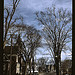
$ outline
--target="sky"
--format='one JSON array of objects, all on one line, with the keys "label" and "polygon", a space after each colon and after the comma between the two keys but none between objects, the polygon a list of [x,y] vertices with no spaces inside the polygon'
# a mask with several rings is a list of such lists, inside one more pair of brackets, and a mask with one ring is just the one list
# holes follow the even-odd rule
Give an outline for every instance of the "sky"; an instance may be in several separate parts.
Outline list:
[{"label": "sky", "polygon": [[[72,11],[72,0],[21,0],[17,8],[16,13],[18,13],[18,15],[22,15],[24,18],[24,23],[28,24],[29,25],[35,25],[36,28],[40,28],[36,25],[37,23],[37,21],[35,19],[36,15],[34,13],[37,11],[42,11],[40,10],[44,11],[47,7],[51,7],[53,3],[54,5],[55,3],[56,8],[61,8],[59,7],[67,8]],[[11,1],[13,0],[4,0],[5,8],[7,5],[11,5],[10,2]]]},{"label": "sky", "polygon": [[[55,4],[56,8],[60,8],[63,7],[65,9],[66,8],[72,12],[72,0],[21,0],[16,10],[17,17],[18,15],[22,15],[24,19],[24,23],[30,25],[34,25],[36,28],[40,30],[41,28],[42,27],[38,26],[38,24],[37,20],[35,20],[36,15],[34,13],[37,11],[43,11],[47,8],[52,6],[52,4]],[[11,7],[10,1],[13,1],[11,0],[4,0],[4,6],[7,7]],[[66,57],[65,53],[62,53],[62,60],[64,60],[67,56]],[[43,50],[43,49],[42,48],[42,50]],[[39,55],[39,57],[40,57],[40,56]]]}]

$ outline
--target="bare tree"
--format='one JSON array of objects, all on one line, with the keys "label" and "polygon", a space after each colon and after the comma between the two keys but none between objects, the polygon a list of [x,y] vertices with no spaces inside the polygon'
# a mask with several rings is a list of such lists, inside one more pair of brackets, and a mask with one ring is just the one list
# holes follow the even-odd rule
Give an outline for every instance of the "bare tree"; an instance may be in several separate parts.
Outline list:
[{"label": "bare tree", "polygon": [[[16,17],[13,15],[18,15],[14,12],[16,12],[16,9],[20,1],[21,0],[13,0],[11,1],[12,5],[10,8],[5,7],[4,10],[4,29],[3,42],[3,48],[4,50],[6,45],[10,45],[12,43],[10,41],[11,37],[10,39],[10,34],[12,34],[12,36],[15,36],[14,39],[15,41],[16,37],[16,33],[18,34],[20,32],[24,30],[25,32],[26,27],[27,26],[23,24],[23,17],[21,16]],[[7,60],[4,58],[10,59],[6,56],[8,55],[4,53],[4,57],[3,55],[4,59],[2,60]],[[4,61],[4,66],[6,64]],[[14,41],[13,46],[15,43]],[[12,2],[13,2],[13,3],[12,4]],[[10,60],[10,62],[11,62],[11,61]],[[6,68],[7,68],[7,67],[6,66]]]},{"label": "bare tree", "polygon": [[[25,47],[28,47],[29,51],[29,53],[28,53],[30,57],[29,60],[30,58],[30,72],[31,70],[31,66],[33,70],[33,75],[34,73],[34,58],[35,52],[38,47],[40,47],[41,43],[40,45],[41,41],[41,37],[39,33],[38,34],[38,30],[37,30],[33,27],[29,26],[27,30],[27,34],[25,36],[25,43],[27,46]],[[26,38],[27,38],[27,39],[26,40]]]},{"label": "bare tree", "polygon": [[43,27],[42,35],[43,35],[46,41],[47,42],[52,53],[55,61],[56,67],[56,71],[57,75],[59,75],[59,62],[60,64],[61,65],[60,61],[61,63],[61,51],[65,50],[66,46],[66,44],[70,42],[71,41],[72,41],[71,37],[72,39],[72,16],[71,12],[66,9],[60,8],[62,9],[56,9],[54,5],[52,8],[47,8],[47,9],[46,13],[45,11],[36,12],[36,17],[39,22]]},{"label": "bare tree", "polygon": [[[21,53],[22,58],[23,57],[25,64],[25,75],[26,75],[27,72],[27,65],[29,65],[30,73],[31,74],[31,68],[33,69],[33,72],[34,72],[34,56],[35,56],[35,52],[37,48],[40,46],[40,42],[41,42],[41,36],[39,35],[38,30],[35,29],[34,27],[28,26],[27,29],[23,35],[23,38],[22,39],[25,40],[23,41],[20,39],[20,35],[17,40],[18,45],[20,48],[19,49],[20,50],[19,53]],[[33,74],[34,74],[34,73]]]},{"label": "bare tree", "polygon": [[[4,35],[3,35],[3,41],[5,42],[3,44],[4,47],[3,48],[5,48],[5,45],[6,45],[7,34],[8,34],[9,29],[11,29],[13,27],[16,26],[15,24],[16,24],[16,23],[18,20],[21,20],[22,21],[23,20],[23,17],[20,16],[20,17],[16,17],[14,18],[14,14],[15,14],[16,9],[20,1],[20,0],[13,0],[13,4],[12,4],[12,7],[10,9],[9,8],[7,8],[6,7],[4,8]],[[14,18],[14,19],[13,19]]]}]

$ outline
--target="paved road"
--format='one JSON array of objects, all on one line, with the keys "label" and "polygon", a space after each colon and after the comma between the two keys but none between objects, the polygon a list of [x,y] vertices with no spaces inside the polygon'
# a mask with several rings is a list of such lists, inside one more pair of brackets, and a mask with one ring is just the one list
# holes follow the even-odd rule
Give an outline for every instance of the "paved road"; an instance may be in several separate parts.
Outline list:
[{"label": "paved road", "polygon": [[39,75],[56,75],[56,73],[52,72],[48,72],[50,73],[39,73]]}]

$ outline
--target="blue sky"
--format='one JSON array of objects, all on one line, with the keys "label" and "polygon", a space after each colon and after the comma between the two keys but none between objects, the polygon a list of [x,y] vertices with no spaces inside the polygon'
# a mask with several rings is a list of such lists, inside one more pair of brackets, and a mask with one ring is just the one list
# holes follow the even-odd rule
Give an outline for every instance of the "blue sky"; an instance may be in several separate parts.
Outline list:
[{"label": "blue sky", "polygon": [[[16,11],[16,15],[19,16],[17,15],[22,15],[24,19],[24,23],[29,25],[33,25],[38,29],[42,29],[40,28],[42,27],[38,26],[38,22],[35,20],[35,16],[36,17],[34,13],[37,11],[42,11],[40,10],[44,11],[46,9],[44,8],[51,7],[53,3],[54,5],[55,3],[56,8],[62,8],[60,7],[67,8],[68,8],[68,10],[72,11],[72,0],[21,0]],[[10,1],[13,1],[11,0],[4,0],[4,6],[6,7],[10,6],[11,7]],[[62,53],[62,60],[66,58],[66,57],[65,53]],[[39,55],[39,57],[40,57],[40,56]]]},{"label": "blue sky", "polygon": [[[56,5],[56,8],[61,8],[59,7],[67,8],[72,11],[72,0],[21,0],[19,4],[16,12],[18,15],[22,15],[24,18],[24,23],[31,25],[33,25],[33,24],[38,28],[37,24],[36,26],[37,23],[35,19],[35,14],[33,14],[37,11],[39,11],[43,10],[44,12],[45,8],[53,6],[51,5],[54,4]],[[5,2],[4,3],[6,8],[7,5],[11,5],[10,2],[11,1],[13,0],[4,0]]]}]

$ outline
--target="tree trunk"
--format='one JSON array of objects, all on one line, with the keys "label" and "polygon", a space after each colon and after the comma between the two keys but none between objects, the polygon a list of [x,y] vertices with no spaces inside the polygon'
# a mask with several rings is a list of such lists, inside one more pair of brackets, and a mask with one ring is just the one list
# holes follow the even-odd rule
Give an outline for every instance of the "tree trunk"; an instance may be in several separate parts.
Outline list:
[{"label": "tree trunk", "polygon": [[12,75],[12,69],[11,71],[12,65],[11,67],[12,63],[12,34],[11,36],[11,46],[10,57],[10,68],[9,75]]},{"label": "tree trunk", "polygon": [[55,62],[56,70],[56,75],[59,75],[59,59],[57,58],[55,58]]},{"label": "tree trunk", "polygon": [[61,53],[60,56],[60,60],[59,58],[60,68],[60,75],[61,75]]},{"label": "tree trunk", "polygon": [[27,71],[27,63],[26,61],[25,68],[25,75],[26,75]]},{"label": "tree trunk", "polygon": [[34,75],[34,56],[33,58],[33,75]]},{"label": "tree trunk", "polygon": [[31,58],[29,64],[30,71],[30,75],[31,75]]}]

